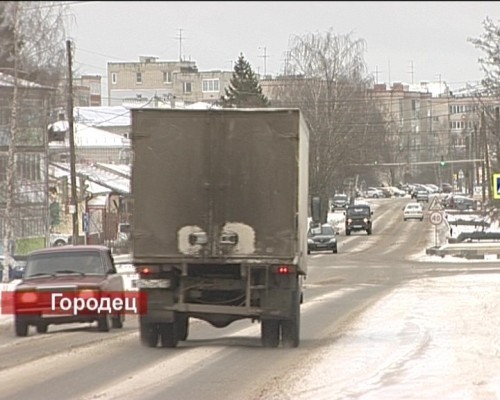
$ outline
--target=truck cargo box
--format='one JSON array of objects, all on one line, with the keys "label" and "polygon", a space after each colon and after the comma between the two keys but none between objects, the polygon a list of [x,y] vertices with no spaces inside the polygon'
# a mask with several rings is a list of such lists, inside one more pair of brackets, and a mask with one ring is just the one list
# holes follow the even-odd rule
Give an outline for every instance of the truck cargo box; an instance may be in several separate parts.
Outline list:
[{"label": "truck cargo box", "polygon": [[132,176],[132,192],[134,204],[133,229],[133,253],[136,260],[190,258],[199,260],[216,259],[229,262],[233,259],[241,260],[276,259],[291,260],[306,253],[303,238],[307,230],[308,130],[298,109],[225,109],[203,110],[165,109],[134,109],[132,113],[132,138],[134,157]]}]

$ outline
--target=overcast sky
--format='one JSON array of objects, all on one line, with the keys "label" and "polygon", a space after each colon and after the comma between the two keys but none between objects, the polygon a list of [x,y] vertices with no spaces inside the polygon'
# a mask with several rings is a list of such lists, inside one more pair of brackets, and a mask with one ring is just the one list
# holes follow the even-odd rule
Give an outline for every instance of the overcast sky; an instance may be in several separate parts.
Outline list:
[{"label": "overcast sky", "polygon": [[136,2],[75,1],[70,3],[70,13],[75,17],[68,36],[74,41],[75,53],[74,65],[76,72],[84,74],[99,74],[105,78],[107,62],[137,62],[142,55],[159,57],[160,61],[175,61],[181,56],[196,61],[199,70],[230,70],[241,51],[256,72],[275,75],[283,72],[284,58],[290,38],[311,33],[324,33],[331,29],[336,34],[351,34],[353,38],[366,40],[367,50],[364,56],[369,71],[381,82],[403,81],[410,83],[444,80],[452,87],[463,87],[468,82],[478,81],[483,77],[477,59],[484,54],[467,39],[479,38],[484,31],[483,22],[487,16],[498,24],[500,17],[500,2],[447,1],[443,2],[315,2],[307,1],[217,2]]}]

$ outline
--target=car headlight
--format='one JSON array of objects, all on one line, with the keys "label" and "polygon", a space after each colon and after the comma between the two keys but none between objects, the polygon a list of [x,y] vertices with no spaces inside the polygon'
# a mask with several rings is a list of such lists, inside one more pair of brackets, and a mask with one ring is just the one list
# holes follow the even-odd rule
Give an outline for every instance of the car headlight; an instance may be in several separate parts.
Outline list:
[{"label": "car headlight", "polygon": [[308,244],[314,244],[314,241],[312,239],[308,239]]},{"label": "car headlight", "polygon": [[348,218],[350,219],[347,219],[347,222],[348,224],[352,223],[352,219]]},{"label": "car headlight", "polygon": [[365,218],[362,220],[366,223],[369,221],[367,220],[369,219]]},{"label": "car headlight", "polygon": [[331,240],[330,238],[330,243],[336,243],[336,238],[332,238]]}]

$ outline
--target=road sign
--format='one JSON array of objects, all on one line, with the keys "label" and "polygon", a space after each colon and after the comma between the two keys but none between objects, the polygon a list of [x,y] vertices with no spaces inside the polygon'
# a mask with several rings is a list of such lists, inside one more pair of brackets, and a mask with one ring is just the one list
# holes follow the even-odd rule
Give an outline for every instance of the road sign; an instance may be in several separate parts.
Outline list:
[{"label": "road sign", "polygon": [[431,213],[429,217],[430,222],[434,225],[438,225],[442,223],[443,219],[443,215],[439,212],[435,211]]},{"label": "road sign", "polygon": [[494,173],[492,177],[493,183],[492,181],[493,191],[493,198],[496,199],[500,199],[500,173]]},{"label": "road sign", "polygon": [[442,207],[437,196],[434,196],[432,199],[430,204],[428,208],[429,211],[441,211],[442,209]]}]

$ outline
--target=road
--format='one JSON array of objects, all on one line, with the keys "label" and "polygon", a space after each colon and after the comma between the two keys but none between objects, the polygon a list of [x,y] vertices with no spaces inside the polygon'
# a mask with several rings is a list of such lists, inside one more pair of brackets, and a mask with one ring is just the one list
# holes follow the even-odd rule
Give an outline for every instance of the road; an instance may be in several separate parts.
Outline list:
[{"label": "road", "polygon": [[248,321],[238,321],[225,328],[214,328],[202,321],[191,320],[189,338],[174,349],[142,347],[139,343],[137,319],[129,315],[123,329],[102,333],[93,325],[50,326],[48,334],[37,334],[32,327],[28,338],[15,338],[11,325],[0,327],[0,399],[138,399],[211,400],[232,399],[245,400],[268,399],[268,392],[279,393],[279,387],[308,365],[314,365],[315,358],[325,348],[334,344],[353,323],[374,303],[393,290],[417,278],[467,273],[472,264],[460,264],[447,271],[433,264],[411,261],[410,256],[423,251],[433,239],[433,227],[427,219],[403,222],[401,209],[408,199],[377,199],[369,202],[374,205],[373,235],[360,232],[353,233],[348,237],[340,233],[338,254],[314,253],[309,256],[309,268],[301,319],[301,344],[297,349],[261,348],[259,324]]}]

